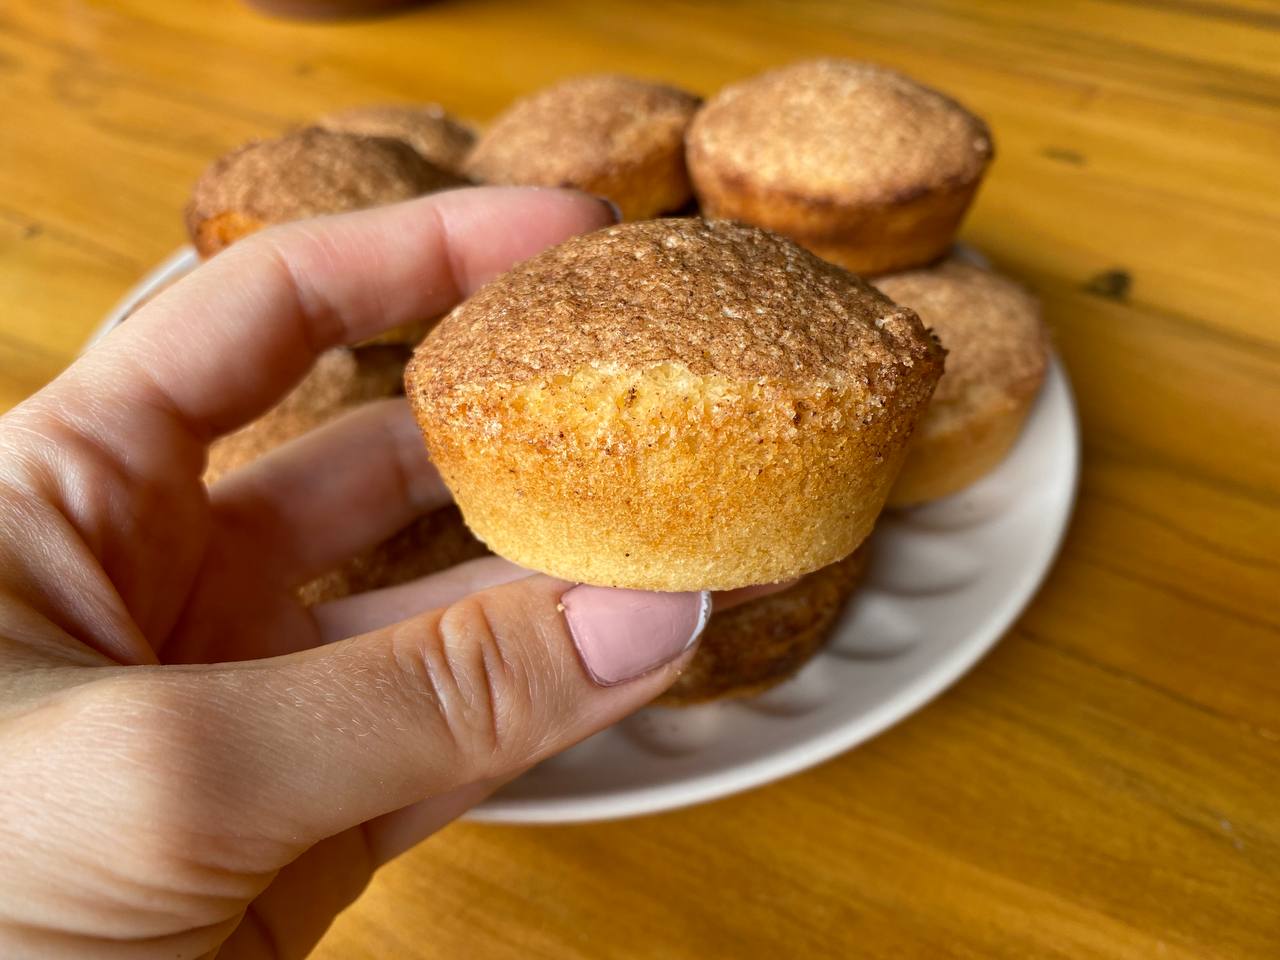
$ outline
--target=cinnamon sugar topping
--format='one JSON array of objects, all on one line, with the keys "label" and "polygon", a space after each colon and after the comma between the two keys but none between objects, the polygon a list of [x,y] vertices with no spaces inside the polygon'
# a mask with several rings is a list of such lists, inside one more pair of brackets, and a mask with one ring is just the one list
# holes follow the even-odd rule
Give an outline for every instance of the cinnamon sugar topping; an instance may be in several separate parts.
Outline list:
[{"label": "cinnamon sugar topping", "polygon": [[877,278],[876,285],[896,301],[916,310],[925,324],[933,330],[948,351],[946,370],[934,393],[933,405],[938,408],[982,394],[1008,392],[1019,394],[1035,388],[1043,377],[1047,361],[1048,343],[1037,300],[1020,285],[993,272],[954,259],[934,267]]},{"label": "cinnamon sugar topping", "polygon": [[790,65],[724,88],[698,115],[689,133],[691,149],[699,151],[706,161],[753,184],[836,201],[890,202],[930,189],[975,179],[992,157],[993,145],[986,125],[954,100],[901,74],[873,64],[835,59],[821,59]]},{"label": "cinnamon sugar topping", "polygon": [[376,104],[349,108],[324,115],[315,124],[330,131],[368,136],[387,137],[404,141],[427,160],[450,172],[460,171],[464,160],[475,140],[475,135],[470,129],[450,116],[442,107],[436,104]]},{"label": "cinnamon sugar topping", "polygon": [[820,260],[784,238],[753,227],[726,221],[670,219],[620,225],[570,240],[525,262],[485,287],[445,318],[418,350],[413,366],[424,371],[417,384],[423,396],[442,396],[459,384],[514,384],[589,367],[638,369],[677,363],[696,375],[717,374],[739,381],[777,380],[808,385],[840,385],[853,379],[887,385],[901,369],[926,358],[937,363],[941,353],[911,310],[900,308],[852,274]]},{"label": "cinnamon sugar topping", "polygon": [[465,183],[462,179],[428,162],[405,143],[391,139],[332,132],[316,128],[307,128],[278,138],[252,142],[222,157],[206,170],[195,186],[187,216],[192,224],[230,211],[270,224],[389,203]]},{"label": "cinnamon sugar topping", "polygon": [[567,80],[514,102],[479,139],[466,164],[466,173],[481,182],[573,187],[592,182],[612,169],[638,164],[655,151],[679,149],[686,128],[700,102],[698,97],[673,87],[618,75],[588,75]]}]

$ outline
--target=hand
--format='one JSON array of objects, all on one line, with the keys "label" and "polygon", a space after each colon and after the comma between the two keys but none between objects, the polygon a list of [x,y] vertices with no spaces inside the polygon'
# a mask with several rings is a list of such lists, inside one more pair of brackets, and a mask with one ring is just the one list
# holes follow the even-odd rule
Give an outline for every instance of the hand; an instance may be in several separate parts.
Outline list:
[{"label": "hand", "polygon": [[294,589],[447,500],[403,400],[372,405],[284,447],[206,490],[201,478],[207,444],[264,412],[297,381],[320,352],[447,309],[479,284],[545,246],[612,220],[598,200],[559,190],[476,189],[265,231],[226,251],[134,315],[0,425],[0,957],[302,957],[381,864],[451,820],[518,772],[641,707],[673,681],[709,611],[705,594],[644,594],[573,586],[488,558],[412,584],[305,610]]}]

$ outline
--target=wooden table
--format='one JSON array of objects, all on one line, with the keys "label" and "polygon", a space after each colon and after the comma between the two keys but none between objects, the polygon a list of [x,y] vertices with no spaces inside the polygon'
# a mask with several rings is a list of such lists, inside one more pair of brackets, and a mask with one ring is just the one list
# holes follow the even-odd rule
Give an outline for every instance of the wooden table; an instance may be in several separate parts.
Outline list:
[{"label": "wooden table", "polygon": [[515,95],[569,73],[607,68],[664,77],[704,92],[769,65],[821,52],[879,59],[953,92],[992,122],[1000,155],[964,235],[1039,292],[1077,391],[1084,428],[1084,476],[1078,511],[1059,564],[1034,604],[993,654],[937,703],[873,742],[814,771],[750,794],[682,812],[619,823],[558,828],[454,827],[391,866],[335,925],[317,953],[321,958],[518,958],[859,956],[1280,957],[1280,130],[1280,8],[1267,0],[884,2],[441,2],[405,17],[333,27],[268,21],[230,1],[193,3],[12,0],[0,12],[0,403],[15,404],[65,366],[108,306],[147,268],[184,241],[179,216],[191,180],[211,157],[242,140],[338,105],[388,98],[437,98],[462,115],[484,121]]}]

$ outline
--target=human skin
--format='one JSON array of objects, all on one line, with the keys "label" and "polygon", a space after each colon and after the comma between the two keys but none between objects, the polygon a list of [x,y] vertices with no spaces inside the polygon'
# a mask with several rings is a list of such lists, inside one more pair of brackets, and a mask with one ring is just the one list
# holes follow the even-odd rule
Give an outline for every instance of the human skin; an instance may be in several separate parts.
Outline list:
[{"label": "human skin", "polygon": [[482,188],[440,194],[390,207],[268,229],[231,247],[131,317],[43,390],[0,419],[0,911],[0,957],[301,958],[382,864],[451,820],[511,777],[645,704],[673,682],[708,614],[706,594],[665,594],[644,605],[617,592],[559,582],[490,557],[411,584],[304,609],[295,588],[448,500],[403,400],[373,404],[273,452],[206,489],[201,478],[208,443],[268,410],[323,351],[444,310],[509,265],[572,234],[613,222],[600,201],[571,191]]}]

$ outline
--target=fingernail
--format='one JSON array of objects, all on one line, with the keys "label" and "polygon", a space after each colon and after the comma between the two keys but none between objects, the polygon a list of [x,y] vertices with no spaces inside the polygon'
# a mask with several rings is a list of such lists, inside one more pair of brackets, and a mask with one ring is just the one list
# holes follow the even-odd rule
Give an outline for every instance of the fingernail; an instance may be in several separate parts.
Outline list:
[{"label": "fingernail", "polygon": [[597,200],[609,210],[613,218],[613,223],[621,223],[624,218],[620,207],[613,201],[607,197],[600,195],[594,195]]},{"label": "fingernail", "polygon": [[677,658],[694,644],[704,629],[711,613],[711,595],[707,592],[664,593],[578,585],[561,596],[561,605],[573,640],[586,670],[599,685],[608,686],[632,680]]}]

